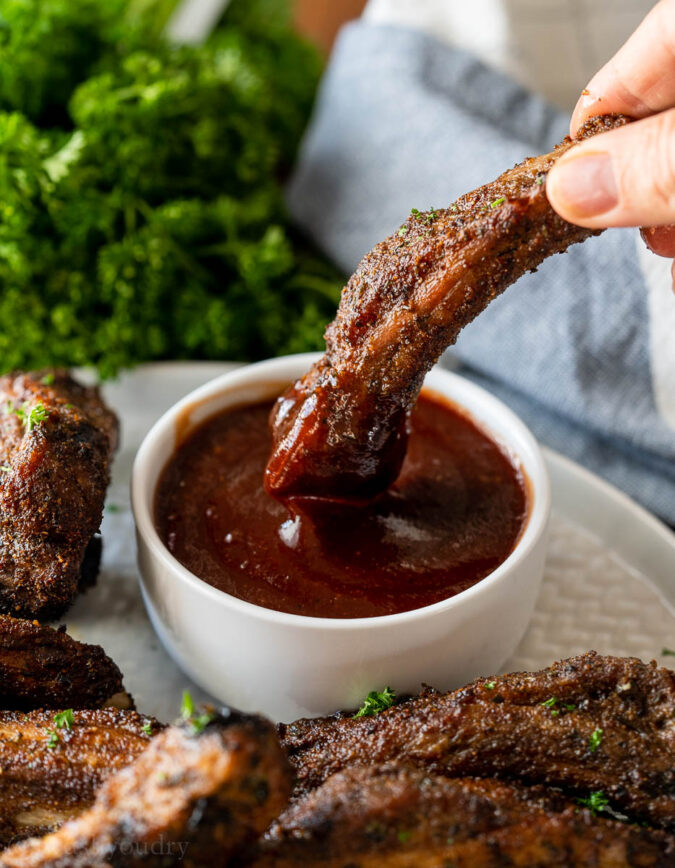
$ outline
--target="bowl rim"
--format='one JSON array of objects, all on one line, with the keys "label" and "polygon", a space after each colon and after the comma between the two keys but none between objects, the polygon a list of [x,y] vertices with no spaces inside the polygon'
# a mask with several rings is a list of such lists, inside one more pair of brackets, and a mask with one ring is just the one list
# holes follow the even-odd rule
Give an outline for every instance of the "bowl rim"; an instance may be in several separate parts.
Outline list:
[{"label": "bowl rim", "polygon": [[[495,440],[520,462],[529,480],[530,510],[525,528],[508,557],[490,574],[464,591],[432,604],[398,613],[356,618],[329,618],[283,612],[266,608],[239,598],[208,584],[189,570],[173,556],[161,539],[155,526],[153,508],[157,479],[149,494],[149,478],[162,435],[185,410],[217,397],[219,393],[245,384],[252,371],[271,382],[295,379],[321,357],[322,353],[304,353],[277,357],[242,366],[219,375],[186,395],[159,417],[144,437],[134,459],[131,478],[131,503],[136,532],[168,573],[207,601],[229,608],[247,617],[301,630],[344,631],[387,629],[452,611],[491,592],[492,588],[508,578],[516,564],[529,556],[547,529],[551,506],[550,480],[541,448],[533,434],[517,414],[487,390],[456,373],[436,365],[431,372],[474,393],[478,403],[504,418],[504,425],[525,448],[516,450],[512,442],[497,432],[450,394],[444,395],[465,411]],[[279,365],[300,370],[299,374],[279,377],[274,371]],[[521,452],[529,452],[531,459],[523,459]],[[144,591],[142,574],[139,569],[139,580]],[[161,473],[168,459],[163,459]],[[432,391],[439,391],[432,385],[428,385]]]}]

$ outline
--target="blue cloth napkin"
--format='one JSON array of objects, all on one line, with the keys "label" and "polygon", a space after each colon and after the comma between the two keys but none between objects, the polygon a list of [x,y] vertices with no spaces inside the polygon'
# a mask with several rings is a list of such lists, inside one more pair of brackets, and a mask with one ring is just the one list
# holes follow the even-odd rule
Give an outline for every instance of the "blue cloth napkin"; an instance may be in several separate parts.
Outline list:
[{"label": "blue cloth napkin", "polygon": [[[353,270],[364,253],[400,225],[412,208],[445,207],[463,193],[497,177],[504,169],[530,155],[547,151],[567,133],[569,119],[473,57],[417,32],[359,21],[345,27],[336,45],[288,193],[289,206],[298,223],[347,274]],[[464,331],[451,353],[463,373],[503,399],[525,419],[540,440],[604,476],[670,523],[675,525],[675,430],[657,409],[652,379],[646,280],[639,261],[637,233],[633,230],[612,230],[545,262],[536,273],[524,276]]]}]

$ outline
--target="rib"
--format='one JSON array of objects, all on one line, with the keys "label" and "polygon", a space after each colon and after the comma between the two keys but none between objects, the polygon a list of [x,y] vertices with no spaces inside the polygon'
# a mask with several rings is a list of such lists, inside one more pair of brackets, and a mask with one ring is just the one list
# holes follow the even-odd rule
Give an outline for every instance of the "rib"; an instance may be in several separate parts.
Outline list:
[{"label": "rib", "polygon": [[117,419],[103,403],[96,389],[83,387],[63,371],[41,371],[33,373],[14,373],[0,378],[0,613],[51,620],[61,614],[72,601],[80,586],[87,547],[100,525],[112,454],[117,444]]},{"label": "rib", "polygon": [[602,868],[628,868],[633,865],[642,868],[671,868],[675,862],[675,851],[670,840],[648,830],[616,823],[599,824],[585,812],[578,813],[574,809],[561,815],[525,821],[498,831],[480,835],[458,843],[447,844],[437,843],[411,847],[391,845],[387,850],[355,855],[348,864],[340,857],[311,861],[281,859],[267,863],[252,863],[257,868],[294,868],[311,865],[327,868],[444,868],[563,868],[587,868],[592,865]]},{"label": "rib", "polygon": [[151,733],[162,729],[157,722],[136,712],[113,709],[74,711],[71,728],[57,717],[54,711],[34,711],[27,714],[15,712],[0,712],[0,766],[2,770],[0,794],[0,847],[34,835],[45,834],[89,807],[93,802],[97,790],[107,777],[137,759],[150,741]]},{"label": "rib", "polygon": [[108,704],[123,708],[133,707],[133,701],[125,691],[120,670],[99,646],[81,643],[67,635],[64,628],[56,629],[31,621],[0,615],[0,708],[4,710],[26,710],[42,708],[71,708],[94,709]]},{"label": "rib", "polygon": [[291,783],[290,772],[271,724],[261,719],[233,714],[227,718],[217,717],[199,734],[188,724],[170,728],[158,736],[134,764],[110,778],[101,788],[91,809],[53,834],[14,847],[0,856],[0,868],[106,868],[142,865],[226,866],[242,846],[255,839],[286,804]]},{"label": "rib", "polygon": [[[265,485],[270,494],[282,499],[317,497],[341,500],[366,500],[386,489],[398,476],[406,450],[406,421],[422,386],[424,375],[456,339],[461,329],[525,272],[535,270],[544,259],[598,232],[567,223],[553,211],[544,192],[547,172],[577,142],[568,138],[549,154],[529,159],[501,175],[497,180],[464,196],[448,209],[421,213],[414,210],[400,229],[365,256],[343,291],[337,316],[326,332],[326,354],[277,401],[270,418],[275,444],[265,472]],[[622,115],[595,118],[580,131],[579,140],[628,122]]]},{"label": "rib", "polygon": [[[247,864],[252,868],[286,868],[303,865],[329,866],[406,864],[411,866],[460,864],[481,865],[511,865],[514,854],[521,860],[514,864],[582,866],[593,864],[627,865],[631,854],[640,853],[640,866],[665,865],[675,857],[675,838],[665,833],[628,825],[600,817],[570,804],[557,793],[524,788],[492,780],[449,779],[406,767],[360,767],[337,773],[283,813]],[[541,857],[555,843],[553,855]]]},{"label": "rib", "polygon": [[557,787],[579,797],[601,790],[616,808],[635,818],[675,830],[675,673],[632,658],[603,657],[591,652],[535,673],[519,673],[479,680],[457,691],[445,694],[429,692],[371,717],[356,718],[341,716],[280,725],[281,740],[297,773],[296,797],[314,788],[336,772],[353,765],[398,761],[450,776],[494,777]]}]

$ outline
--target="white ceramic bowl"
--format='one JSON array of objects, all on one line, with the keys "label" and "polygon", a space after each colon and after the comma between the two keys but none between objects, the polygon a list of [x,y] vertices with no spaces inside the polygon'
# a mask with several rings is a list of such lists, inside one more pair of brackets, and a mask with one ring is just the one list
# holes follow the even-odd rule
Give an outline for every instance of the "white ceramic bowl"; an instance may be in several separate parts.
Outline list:
[{"label": "white ceramic bowl", "polygon": [[381,617],[353,619],[325,619],[281,613],[250,604],[206,584],[181,565],[165,547],[154,526],[153,511],[155,489],[162,470],[179,442],[205,419],[230,406],[270,399],[308,369],[318,356],[307,354],[279,358],[244,367],[219,377],[188,395],[160,418],[142,442],[132,473],[132,504],[136,522],[141,585],[147,610],[162,643],[181,668],[196,682],[222,702],[245,710],[262,712],[281,722],[358,706],[369,691],[389,685],[401,693],[418,692],[421,681],[445,690],[462,685],[476,676],[493,674],[515,649],[530,620],[543,572],[550,505],[549,481],[541,451],[528,429],[509,409],[476,385],[437,367],[426,378],[425,385],[465,408],[482,427],[507,448],[523,469],[530,484],[530,513],[527,525],[511,555],[493,573],[463,593],[424,608]]}]

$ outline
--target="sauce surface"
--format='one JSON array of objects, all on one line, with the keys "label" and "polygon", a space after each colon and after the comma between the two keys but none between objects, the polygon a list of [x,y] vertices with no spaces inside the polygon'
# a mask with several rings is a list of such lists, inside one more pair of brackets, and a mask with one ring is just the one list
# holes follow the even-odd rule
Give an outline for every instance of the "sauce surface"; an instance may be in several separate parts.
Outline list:
[{"label": "sauce surface", "polygon": [[155,518],[160,537],[178,560],[203,581],[230,594],[263,607],[296,614],[334,618],[378,616],[419,608],[455,595],[486,577],[511,553],[525,523],[528,509],[525,481],[502,449],[451,403],[424,392],[413,411],[406,459],[397,482],[373,503],[357,506],[317,500],[293,501],[293,513],[263,490],[263,472],[273,444],[267,422],[272,402],[228,410],[209,419],[179,447],[163,471],[156,493]]}]

